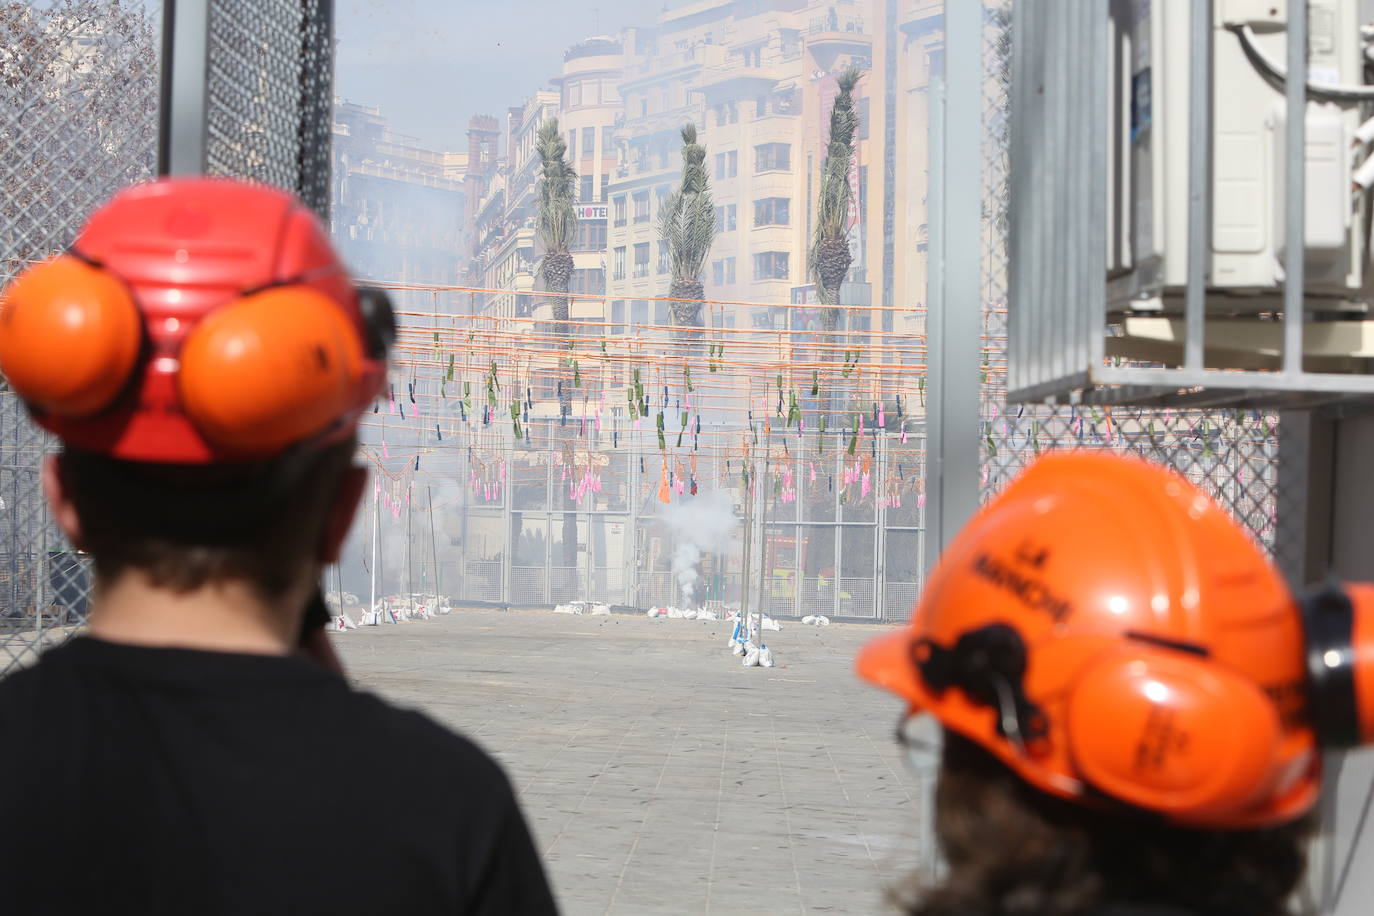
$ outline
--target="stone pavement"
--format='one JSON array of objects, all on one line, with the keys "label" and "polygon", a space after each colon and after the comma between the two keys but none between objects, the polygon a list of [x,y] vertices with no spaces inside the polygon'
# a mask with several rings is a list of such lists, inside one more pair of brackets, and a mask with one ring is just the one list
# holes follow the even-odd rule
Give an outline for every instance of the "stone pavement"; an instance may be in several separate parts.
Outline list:
[{"label": "stone pavement", "polygon": [[747,670],[725,648],[730,626],[724,622],[560,615],[545,612],[459,611],[444,618],[335,634],[335,642],[355,682],[403,705],[417,707],[476,740],[503,763],[518,791],[564,912],[633,914],[883,912],[883,888],[912,874],[921,856],[923,829],[918,813],[930,780],[918,777],[892,738],[901,703],[858,681],[851,671],[856,648],[888,627],[836,624],[820,629],[783,621],[783,631],[766,635],[779,667]]}]

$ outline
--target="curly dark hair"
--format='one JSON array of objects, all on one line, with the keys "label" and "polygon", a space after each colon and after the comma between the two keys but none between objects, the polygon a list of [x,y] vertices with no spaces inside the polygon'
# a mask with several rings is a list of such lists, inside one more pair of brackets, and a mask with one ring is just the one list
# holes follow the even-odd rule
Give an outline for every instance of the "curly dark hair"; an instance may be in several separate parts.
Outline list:
[{"label": "curly dark hair", "polygon": [[890,893],[891,902],[912,916],[1085,916],[1108,904],[1170,907],[1201,914],[1246,914],[1250,916],[1283,916],[1306,867],[1305,848],[1311,825],[1307,819],[1274,828],[1240,831],[1194,830],[1169,825],[1143,812],[1105,813],[1047,795],[1031,788],[976,743],[946,729],[935,811],[935,831],[949,868],[938,883],[927,887],[914,880]]}]

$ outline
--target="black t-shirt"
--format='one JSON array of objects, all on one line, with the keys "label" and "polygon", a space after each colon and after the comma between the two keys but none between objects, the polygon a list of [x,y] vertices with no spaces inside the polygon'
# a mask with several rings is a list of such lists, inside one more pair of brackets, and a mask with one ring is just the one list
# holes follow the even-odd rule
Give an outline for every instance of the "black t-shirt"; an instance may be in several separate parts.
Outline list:
[{"label": "black t-shirt", "polygon": [[119,645],[85,637],[48,652],[36,665],[0,681],[0,910],[13,913],[264,914],[539,914],[556,912],[551,893],[510,785],[498,766],[473,744],[417,713],[398,710],[303,659]]}]

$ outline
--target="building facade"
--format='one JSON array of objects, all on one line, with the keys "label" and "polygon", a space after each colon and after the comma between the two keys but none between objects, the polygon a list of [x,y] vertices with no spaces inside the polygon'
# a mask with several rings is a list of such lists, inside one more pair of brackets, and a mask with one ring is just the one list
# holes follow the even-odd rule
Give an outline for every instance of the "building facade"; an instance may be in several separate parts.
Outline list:
[{"label": "building facade", "polygon": [[349,268],[359,279],[447,286],[458,283],[467,227],[465,194],[466,156],[424,149],[415,139],[392,132],[378,109],[336,100],[333,131],[333,183],[330,216],[332,239]]}]

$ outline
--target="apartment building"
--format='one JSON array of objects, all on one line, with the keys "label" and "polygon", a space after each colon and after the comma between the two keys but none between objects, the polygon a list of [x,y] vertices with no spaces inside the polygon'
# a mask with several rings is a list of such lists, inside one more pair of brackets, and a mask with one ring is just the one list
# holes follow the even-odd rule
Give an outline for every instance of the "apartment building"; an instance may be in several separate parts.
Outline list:
[{"label": "apartment building", "polygon": [[538,258],[535,223],[537,208],[539,161],[536,147],[538,130],[545,120],[558,114],[559,94],[552,90],[538,90],[520,106],[507,109],[504,137],[505,155],[498,160],[473,217],[474,253],[469,272],[470,284],[483,292],[474,293],[475,312],[506,318],[528,318],[534,316]]},{"label": "apartment building", "polygon": [[[578,229],[573,246],[574,268],[569,291],[581,297],[597,297],[605,293],[608,215],[607,192],[618,157],[613,134],[621,109],[620,85],[624,69],[623,43],[618,39],[599,35],[575,44],[565,52],[562,72],[552,80],[559,93],[559,121],[568,138],[569,158],[578,176]],[[574,298],[570,304],[570,317],[590,324],[581,329],[594,336],[603,333],[599,324],[606,310],[601,298]]]},{"label": "apartment building", "polygon": [[333,183],[330,216],[331,238],[352,272],[360,279],[447,285],[458,283],[461,254],[465,246],[465,155],[425,149],[413,138],[392,131],[379,109],[336,99],[333,129]]},{"label": "apartment building", "polygon": [[[665,294],[670,280],[667,256],[657,234],[657,208],[680,179],[681,126],[695,123],[707,152],[707,164],[716,211],[716,236],[703,276],[707,298],[783,305],[808,299],[806,255],[837,73],[852,63],[872,71],[872,43],[864,13],[873,2],[816,3],[803,0],[703,0],[664,10],[652,28],[626,30],[626,78],[622,86],[624,118],[616,134],[623,154],[609,192],[612,223],[608,233],[610,325],[619,329],[667,324],[667,303],[646,301]],[[870,74],[856,91],[861,120],[854,180],[856,197],[853,280],[852,304],[868,303],[865,281],[871,269],[864,242],[875,235],[867,221],[882,208],[870,205],[883,186],[869,187],[867,170],[875,156],[871,136]],[[786,321],[785,311],[722,309],[712,319],[724,327],[767,326]]]}]

